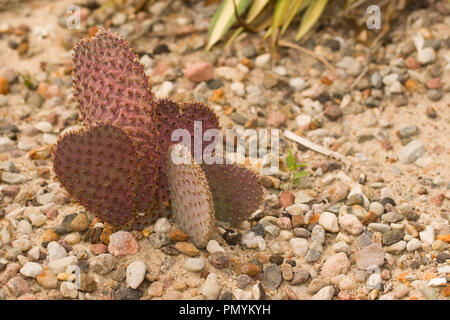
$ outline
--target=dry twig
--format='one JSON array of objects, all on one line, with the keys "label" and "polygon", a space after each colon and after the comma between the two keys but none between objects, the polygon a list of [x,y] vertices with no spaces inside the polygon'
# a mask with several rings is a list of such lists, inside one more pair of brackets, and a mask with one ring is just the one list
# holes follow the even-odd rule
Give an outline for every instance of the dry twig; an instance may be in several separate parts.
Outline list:
[{"label": "dry twig", "polygon": [[281,39],[277,42],[280,46],[285,47],[292,48],[307,54],[313,57],[325,65],[328,69],[334,73],[335,69],[327,60],[314,52],[295,44]]},{"label": "dry twig", "polygon": [[156,32],[152,32],[147,34],[148,37],[158,37],[175,36],[179,36],[186,35],[194,33],[198,33],[208,31],[208,28],[196,28],[192,26],[187,26],[189,27],[181,28],[176,30],[166,31]]},{"label": "dry twig", "polygon": [[351,167],[351,162],[344,156],[334,151],[329,150],[324,147],[314,143],[304,138],[297,135],[291,131],[289,130],[285,130],[284,133],[285,137],[288,139],[298,143],[309,149],[327,156],[330,156],[344,163],[345,165],[345,171],[349,171]]}]

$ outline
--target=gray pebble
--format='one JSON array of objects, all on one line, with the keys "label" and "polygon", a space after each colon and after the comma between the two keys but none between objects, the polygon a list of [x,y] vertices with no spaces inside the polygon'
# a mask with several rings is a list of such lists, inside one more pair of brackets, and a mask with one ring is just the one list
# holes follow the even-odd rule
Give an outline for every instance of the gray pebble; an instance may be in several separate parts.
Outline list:
[{"label": "gray pebble", "polygon": [[163,247],[168,245],[170,242],[170,238],[165,234],[157,232],[153,232],[148,238],[150,243],[154,248],[159,249]]},{"label": "gray pebble", "polygon": [[390,223],[394,223],[400,221],[404,219],[404,216],[400,214],[393,212],[389,212],[381,216],[381,218],[382,220]]},{"label": "gray pebble", "polygon": [[422,142],[418,140],[414,140],[412,141],[402,148],[399,154],[399,161],[404,164],[408,164],[413,162],[416,160],[426,152],[426,149]]},{"label": "gray pebble", "polygon": [[249,276],[245,274],[242,274],[238,276],[236,280],[238,288],[243,289],[249,285],[251,282],[252,284],[253,279]]},{"label": "gray pebble", "polygon": [[398,136],[402,139],[410,138],[411,137],[419,134],[419,130],[418,126],[414,125],[412,125],[410,126],[404,127],[398,131]]},{"label": "gray pebble", "polygon": [[307,282],[310,276],[309,272],[306,269],[300,268],[296,270],[295,269],[293,279],[291,283],[293,285],[298,285],[303,284]]},{"label": "gray pebble", "polygon": [[382,243],[385,245],[391,245],[400,241],[403,240],[404,235],[405,235],[403,230],[390,230],[385,232],[384,232],[382,236]]},{"label": "gray pebble", "polygon": [[390,226],[386,224],[380,223],[370,223],[368,226],[369,229],[379,232],[385,232],[391,230]]},{"label": "gray pebble", "polygon": [[205,266],[205,259],[203,258],[188,258],[185,262],[183,266],[184,266],[184,269],[190,272],[199,272],[203,270]]},{"label": "gray pebble", "polygon": [[247,122],[248,118],[241,113],[239,112],[233,112],[230,116],[231,119],[238,124],[243,125]]},{"label": "gray pebble", "polygon": [[93,272],[100,275],[105,275],[112,271],[117,264],[117,260],[113,255],[109,254],[102,254],[92,258],[89,262],[89,269]]},{"label": "gray pebble", "polygon": [[370,237],[363,233],[357,237],[357,242],[359,247],[362,248],[366,247],[372,244],[373,243]]},{"label": "gray pebble", "polygon": [[281,285],[282,279],[281,270],[279,266],[275,264],[270,265],[264,269],[264,276],[263,283],[264,287],[268,289],[269,290],[275,290]]},{"label": "gray pebble", "polygon": [[313,229],[311,233],[311,240],[314,241],[318,241],[318,242],[323,244],[325,241],[325,231],[323,227],[319,225],[316,225]]}]

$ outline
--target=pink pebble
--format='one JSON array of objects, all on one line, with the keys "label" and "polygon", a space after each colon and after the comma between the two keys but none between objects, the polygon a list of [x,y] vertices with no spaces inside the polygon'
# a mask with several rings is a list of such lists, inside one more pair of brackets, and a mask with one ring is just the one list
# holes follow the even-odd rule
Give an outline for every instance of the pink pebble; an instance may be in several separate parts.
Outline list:
[{"label": "pink pebble", "polygon": [[107,246],[101,243],[96,243],[98,244],[91,244],[90,249],[95,255],[105,254],[107,251]]},{"label": "pink pebble", "polygon": [[110,243],[108,247],[108,251],[115,256],[124,256],[132,254],[136,254],[138,251],[138,245],[134,237],[128,232],[124,231],[120,231],[115,233],[110,236]]},{"label": "pink pebble", "polygon": [[429,89],[437,89],[441,87],[441,82],[440,78],[432,78],[428,81],[427,85]]},{"label": "pink pebble", "polygon": [[214,72],[214,67],[208,62],[200,62],[189,66],[185,71],[185,77],[194,82],[200,82],[207,81],[213,78]]}]

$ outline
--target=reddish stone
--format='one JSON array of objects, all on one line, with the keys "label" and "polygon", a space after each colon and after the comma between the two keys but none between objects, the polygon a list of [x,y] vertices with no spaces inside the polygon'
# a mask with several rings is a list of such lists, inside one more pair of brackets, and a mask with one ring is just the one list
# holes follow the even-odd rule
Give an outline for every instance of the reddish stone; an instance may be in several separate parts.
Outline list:
[{"label": "reddish stone", "polygon": [[337,105],[333,104],[328,106],[327,106],[324,111],[324,116],[330,120],[331,121],[335,121],[340,118],[343,114],[341,108]]},{"label": "reddish stone", "polygon": [[285,114],[279,111],[271,111],[268,116],[267,123],[268,126],[272,127],[277,128],[286,121],[286,117]]},{"label": "reddish stone", "polygon": [[290,300],[299,300],[299,297],[297,295],[291,288],[287,288],[285,291],[287,299]]},{"label": "reddish stone", "polygon": [[60,300],[64,299],[64,297],[60,291],[55,289],[51,289],[53,290],[50,290],[48,294],[47,294],[45,298],[48,300]]},{"label": "reddish stone", "polygon": [[48,219],[51,220],[52,220],[57,217],[59,213],[57,209],[53,207],[54,208],[50,208],[45,211],[45,213]]},{"label": "reddish stone", "polygon": [[107,251],[107,246],[102,243],[99,243],[95,244],[91,244],[90,248],[91,252],[95,254],[96,255],[105,254]]},{"label": "reddish stone", "polygon": [[164,294],[162,299],[165,300],[179,300],[183,299],[183,297],[182,293],[179,292],[171,289]]},{"label": "reddish stone", "polygon": [[431,203],[436,205],[437,207],[441,207],[442,203],[444,199],[444,194],[439,194],[436,196],[431,198],[430,201]]},{"label": "reddish stone", "polygon": [[292,228],[291,220],[287,217],[282,217],[277,219],[277,223],[280,228],[281,229],[288,230]]},{"label": "reddish stone", "polygon": [[20,187],[16,185],[9,185],[2,189],[2,194],[8,197],[15,197],[20,190]]},{"label": "reddish stone", "polygon": [[61,205],[63,205],[70,202],[70,199],[68,197],[61,193],[57,193],[53,198],[53,203]]},{"label": "reddish stone", "polygon": [[354,296],[344,291],[340,291],[338,294],[338,298],[341,300],[354,300],[355,298]]},{"label": "reddish stone", "polygon": [[350,267],[351,263],[346,254],[341,252],[330,256],[329,256],[323,265],[321,271],[321,275],[325,280],[329,280],[334,277],[340,274],[346,274]]},{"label": "reddish stone", "polygon": [[46,120],[53,125],[56,125],[58,121],[58,114],[54,112],[51,112],[47,117],[47,119]]},{"label": "reddish stone", "polygon": [[279,203],[282,208],[285,208],[291,206],[294,202],[295,198],[291,191],[285,191],[283,192],[282,192],[279,198]]},{"label": "reddish stone", "polygon": [[163,76],[165,73],[169,68],[169,66],[163,63],[159,62],[155,67],[153,71],[156,75],[158,75]]},{"label": "reddish stone", "polygon": [[369,211],[364,217],[361,222],[364,224],[367,224],[375,222],[378,220],[378,216],[373,212]]},{"label": "reddish stone", "polygon": [[29,287],[27,281],[22,278],[23,277],[17,276],[7,281],[7,286],[11,293],[12,294],[16,297],[24,294],[28,292],[29,291]]},{"label": "reddish stone", "polygon": [[185,77],[194,82],[200,82],[207,81],[213,78],[214,74],[214,67],[208,62],[200,62],[189,66],[185,71]]},{"label": "reddish stone", "polygon": [[430,89],[437,89],[441,87],[441,82],[440,78],[432,78],[430,79],[429,79],[427,83],[427,87]]},{"label": "reddish stone", "polygon": [[19,272],[20,268],[21,268],[19,264],[15,263],[11,263],[7,265],[5,270],[1,273],[0,278],[0,284],[4,285]]},{"label": "reddish stone", "polygon": [[393,147],[392,146],[391,142],[388,140],[383,140],[381,143],[381,147],[385,150],[387,151],[392,150]]},{"label": "reddish stone", "polygon": [[410,69],[414,70],[420,68],[420,65],[418,61],[413,57],[409,57],[405,60],[405,64],[408,69]]},{"label": "reddish stone", "polygon": [[136,254],[138,251],[138,244],[133,236],[128,232],[124,231],[120,231],[115,233],[110,236],[110,242],[107,250],[115,256],[124,256],[132,254]]}]

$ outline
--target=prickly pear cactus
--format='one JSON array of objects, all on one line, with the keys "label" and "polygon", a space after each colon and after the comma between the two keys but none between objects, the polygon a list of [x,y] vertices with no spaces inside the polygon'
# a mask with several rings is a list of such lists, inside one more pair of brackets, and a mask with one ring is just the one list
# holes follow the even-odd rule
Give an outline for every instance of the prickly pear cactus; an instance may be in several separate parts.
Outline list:
[{"label": "prickly pear cactus", "polygon": [[236,226],[251,215],[255,211],[256,211],[263,200],[263,190],[258,177],[252,170],[243,166],[235,164],[225,164],[213,164],[209,165],[205,164],[200,165],[206,174],[213,197],[215,211],[215,215],[217,219],[229,222],[231,225]]},{"label": "prickly pear cactus", "polygon": [[[180,226],[182,230],[188,234],[195,245],[200,248],[204,248],[211,237],[214,226],[214,208],[212,202],[212,197],[205,174],[199,165],[195,164],[190,151],[183,144],[175,144],[169,148],[167,159],[167,177],[172,205],[172,212],[176,223]],[[177,163],[173,161],[182,159],[182,163]]]},{"label": "prickly pear cactus", "polygon": [[[198,165],[193,159],[194,150],[202,150],[212,142],[203,140],[204,134],[209,129],[220,130],[218,118],[204,103],[179,103],[167,98],[153,101],[149,80],[137,58],[125,40],[107,30],[101,30],[94,37],[80,41],[74,49],[74,85],[83,122],[88,128],[66,134],[60,138],[54,151],[54,170],[61,183],[78,202],[104,220],[116,226],[131,229],[139,229],[170,213],[170,200],[175,219],[183,230],[188,233],[197,246],[204,247],[212,234],[215,216],[236,225],[256,210],[262,200],[262,189],[257,176],[251,171],[238,165]],[[190,142],[191,150],[176,141],[172,141],[172,135],[176,129],[184,129]],[[188,159],[187,163],[176,164],[167,156],[173,152],[185,155]]]},{"label": "prickly pear cactus", "polygon": [[129,48],[128,43],[117,35],[107,30],[100,30],[94,37],[80,40],[74,49],[73,62],[75,95],[78,101],[78,105],[85,125],[94,125],[100,123],[107,123],[123,129],[137,145],[137,155],[141,164],[138,183],[136,204],[139,211],[148,212],[150,222],[158,217],[155,211],[157,206],[156,199],[157,192],[155,179],[158,175],[159,157],[158,135],[154,113],[150,81],[144,72],[144,68],[139,62],[136,54]]},{"label": "prickly pear cactus", "polygon": [[59,181],[69,193],[73,197],[83,206],[104,220],[116,226],[124,225],[132,221],[136,212],[134,199],[136,187],[135,180],[137,175],[138,165],[136,154],[135,145],[128,135],[116,127],[108,125],[102,125],[64,134],[59,140],[55,147],[53,154],[53,160],[54,170]]},{"label": "prickly pear cactus", "polygon": [[220,129],[218,120],[214,112],[204,104],[192,102],[186,103],[179,103],[171,99],[160,99],[156,101],[156,115],[158,120],[157,127],[160,134],[159,142],[160,148],[160,172],[158,181],[159,199],[160,203],[168,206],[170,194],[167,182],[166,159],[170,146],[180,141],[171,141],[172,132],[177,129],[185,129],[191,134],[191,153],[194,153],[194,140],[194,122],[198,120],[201,125],[201,129],[198,129],[200,134],[199,141],[201,145],[200,151],[211,142],[203,142],[202,138],[205,131],[209,129]]}]

